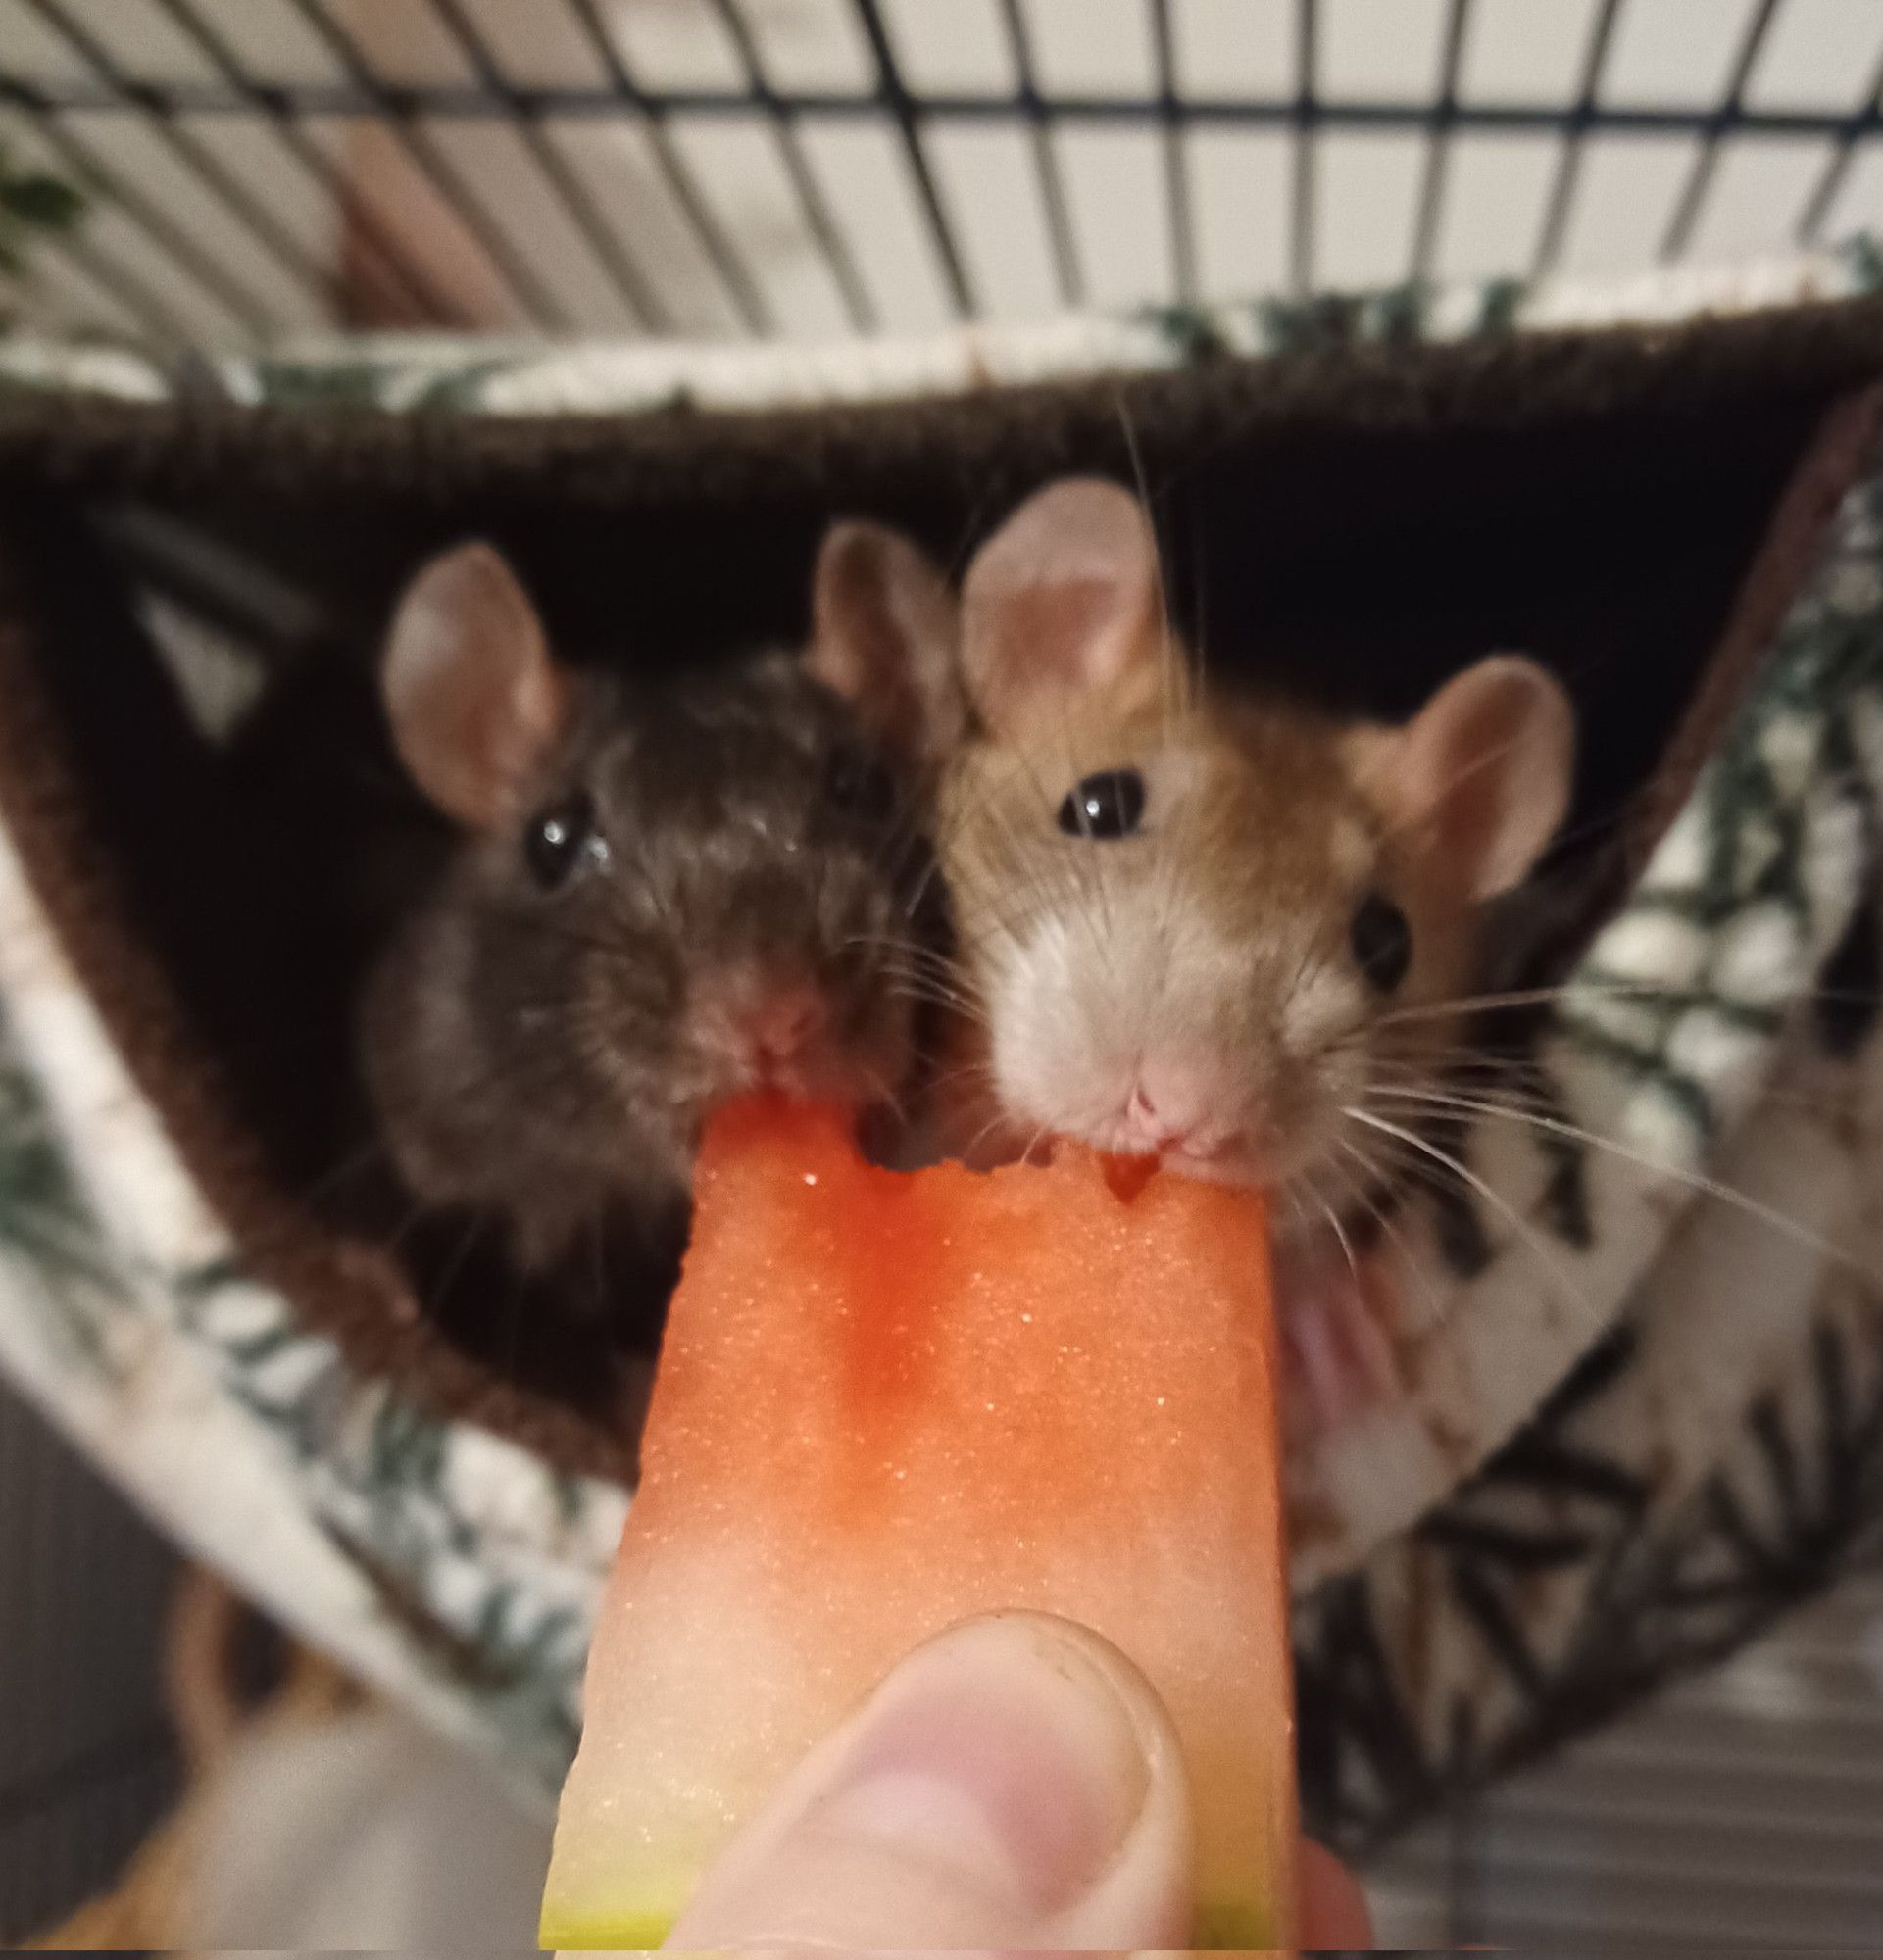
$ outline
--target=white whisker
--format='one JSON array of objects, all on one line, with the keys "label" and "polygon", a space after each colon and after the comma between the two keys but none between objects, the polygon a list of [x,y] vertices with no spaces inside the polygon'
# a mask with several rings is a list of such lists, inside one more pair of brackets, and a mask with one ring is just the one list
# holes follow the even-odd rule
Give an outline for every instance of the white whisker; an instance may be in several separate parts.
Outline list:
[{"label": "white whisker", "polygon": [[1412,1131],[1354,1105],[1342,1105],[1347,1117],[1396,1140],[1431,1159],[1496,1208],[1518,1233],[1528,1250],[1592,1325],[1599,1325],[1603,1317],[1579,1288],[1573,1285],[1556,1258],[1546,1250],[1541,1235],[1503,1196],[1461,1161]]},{"label": "white whisker", "polygon": [[[1410,1239],[1391,1215],[1389,1208],[1368,1196],[1364,1186],[1355,1180],[1358,1200],[1378,1227],[1392,1242],[1399,1255],[1399,1269],[1419,1287],[1428,1307],[1427,1328],[1436,1328],[1448,1317],[1428,1274]],[[1358,1163],[1363,1176],[1375,1184],[1388,1183],[1370,1157],[1349,1139],[1337,1139],[1338,1146]]]},{"label": "white whisker", "polygon": [[1710,1176],[1673,1165],[1561,1119],[1498,1102],[1403,1089],[1382,1088],[1378,1093],[1396,1100],[1431,1107],[1449,1107],[1462,1113],[1508,1116],[1546,1132],[1607,1152],[1658,1176],[1665,1177],[1736,1207],[1794,1242],[1861,1274],[1871,1272],[1849,1249],[1837,1246],[1782,1212]]}]

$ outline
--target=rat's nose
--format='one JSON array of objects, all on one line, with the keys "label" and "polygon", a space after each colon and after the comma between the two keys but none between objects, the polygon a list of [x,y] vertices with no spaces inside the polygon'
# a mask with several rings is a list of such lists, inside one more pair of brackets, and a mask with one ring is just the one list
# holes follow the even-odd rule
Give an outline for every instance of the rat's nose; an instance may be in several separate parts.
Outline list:
[{"label": "rat's nose", "polygon": [[753,1075],[768,1082],[789,1074],[816,1047],[824,1030],[827,1016],[823,1000],[810,988],[782,988],[747,1002],[729,1017],[729,1045]]},{"label": "rat's nose", "polygon": [[1127,1138],[1135,1147],[1150,1152],[1180,1141],[1192,1128],[1195,1120],[1184,1099],[1169,1084],[1154,1080],[1147,1073],[1138,1076],[1124,1110],[1123,1123]]},{"label": "rat's nose", "polygon": [[679,1034],[693,1060],[702,1071],[702,1094],[708,1102],[760,1089],[837,1101],[861,1096],[866,1063],[858,1056],[838,1000],[804,959],[751,959],[712,967],[694,980]]},{"label": "rat's nose", "polygon": [[1123,1130],[1129,1148],[1151,1153],[1181,1147],[1203,1155],[1222,1146],[1229,1134],[1227,1126],[1213,1111],[1213,1084],[1203,1073],[1149,1063],[1139,1071],[1123,1113]]}]

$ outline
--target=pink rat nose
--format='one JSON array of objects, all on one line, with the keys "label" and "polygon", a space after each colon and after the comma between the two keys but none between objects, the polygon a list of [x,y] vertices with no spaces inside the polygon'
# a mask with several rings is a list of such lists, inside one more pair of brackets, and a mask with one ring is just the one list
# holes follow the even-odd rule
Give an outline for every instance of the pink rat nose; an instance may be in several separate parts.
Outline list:
[{"label": "pink rat nose", "polygon": [[794,987],[769,991],[743,1004],[728,1017],[728,1047],[750,1073],[761,1081],[774,1082],[790,1077],[818,1045],[827,1024],[827,1009],[821,998],[810,988]]},{"label": "pink rat nose", "polygon": [[1126,1112],[1127,1123],[1150,1140],[1160,1140],[1169,1134],[1167,1125],[1161,1116],[1151,1095],[1140,1080],[1134,1088]]},{"label": "pink rat nose", "polygon": [[1231,1130],[1213,1109],[1213,1085],[1204,1075],[1164,1065],[1147,1065],[1140,1070],[1123,1112],[1122,1127],[1128,1147],[1150,1154],[1180,1147],[1202,1156],[1220,1149],[1231,1139]]}]

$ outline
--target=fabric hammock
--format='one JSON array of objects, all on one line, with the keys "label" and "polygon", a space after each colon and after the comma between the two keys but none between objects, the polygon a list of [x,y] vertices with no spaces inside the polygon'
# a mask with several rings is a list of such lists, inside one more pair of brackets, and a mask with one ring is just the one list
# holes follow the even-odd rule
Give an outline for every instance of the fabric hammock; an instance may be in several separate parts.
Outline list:
[{"label": "fabric hammock", "polygon": [[[441,1338],[384,1248],[334,1231],[296,1174],[290,1104],[321,1072],[298,883],[244,857],[225,760],[236,698],[339,681],[370,696],[371,636],[393,585],[431,545],[479,530],[503,541],[572,631],[632,607],[639,658],[685,661],[795,627],[812,545],[833,514],[884,514],[953,552],[1042,479],[1073,468],[1139,469],[1173,523],[1172,589],[1206,609],[1212,660],[1321,683],[1331,703],[1405,712],[1449,669],[1501,645],[1549,659],[1578,695],[1586,753],[1576,819],[1514,942],[1567,978],[1487,1027],[1520,1047],[1525,1110],[1464,1110],[1447,1145],[1464,1173],[1411,1198],[1394,1230],[1413,1315],[1395,1347],[1403,1395],[1292,1463],[1308,1810],[1320,1834],[1357,1848],[1747,1637],[1883,1540],[1883,1323],[1878,1303],[1877,804],[1883,781],[1883,273],[1863,247],[1722,274],[1384,295],[808,349],[535,348],[360,342],[179,370],[123,349],[0,345],[0,1366],[179,1543],[360,1676],[550,1789],[573,1744],[587,1626],[627,1500],[633,1444]],[[239,619],[178,573],[222,552],[263,595]]]}]

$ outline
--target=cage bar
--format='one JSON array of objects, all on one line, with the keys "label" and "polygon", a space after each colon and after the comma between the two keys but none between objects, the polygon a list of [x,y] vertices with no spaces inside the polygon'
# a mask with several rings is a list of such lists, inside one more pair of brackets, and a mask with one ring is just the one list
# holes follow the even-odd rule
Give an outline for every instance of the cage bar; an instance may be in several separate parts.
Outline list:
[{"label": "cage bar", "polygon": [[[1796,0],[1758,0],[1738,31],[1731,68],[1712,101],[1614,100],[1609,74],[1634,0],[1596,0],[1575,82],[1554,99],[1493,99],[1460,88],[1475,22],[1487,16],[1474,0],[1447,0],[1438,79],[1422,78],[1423,99],[1327,89],[1321,0],[1292,0],[1295,74],[1221,94],[1179,74],[1177,0],[1141,0],[1153,63],[1116,88],[1045,86],[1026,0],[998,0],[974,19],[1013,75],[989,89],[916,86],[902,68],[882,0],[845,0],[868,68],[861,88],[812,75],[803,87],[778,82],[743,0],[696,0],[730,48],[731,68],[661,78],[625,51],[601,0],[552,0],[592,57],[587,74],[550,85],[515,74],[467,0],[419,0],[461,57],[463,72],[410,82],[381,73],[335,0],[285,0],[333,62],[330,74],[263,81],[193,0],[150,0],[204,57],[206,74],[146,76],[119,55],[72,0],[18,0],[79,57],[72,72],[9,74],[0,56],[0,100],[35,123],[61,160],[127,215],[188,280],[254,338],[273,330],[275,296],[140,186],[70,119],[119,116],[146,123],[271,264],[324,303],[347,296],[342,281],[220,154],[195,119],[259,119],[341,212],[367,279],[426,322],[471,323],[410,236],[357,188],[313,125],[329,121],[383,128],[521,315],[541,328],[581,327],[579,300],[560,291],[499,183],[471,172],[451,146],[450,125],[471,122],[512,133],[571,234],[571,244],[629,318],[650,332],[677,331],[684,306],[650,249],[557,134],[571,122],[632,126],[721,318],[755,336],[781,331],[780,301],[763,257],[678,126],[740,118],[768,131],[790,209],[852,327],[868,332],[883,323],[862,263],[804,135],[808,120],[874,123],[892,136],[908,168],[916,222],[954,314],[971,319],[982,310],[960,235],[970,215],[949,208],[930,155],[936,130],[977,125],[1023,131],[1045,220],[1052,281],[1066,306],[1091,297],[1060,139],[1070,129],[1109,126],[1154,131],[1163,182],[1153,220],[1168,233],[1167,267],[1179,301],[1197,296],[1200,215],[1189,137],[1198,129],[1274,129],[1289,137],[1287,280],[1306,294],[1325,268],[1323,177],[1348,133],[1415,133],[1428,139],[1403,244],[1409,276],[1431,278],[1447,224],[1453,151],[1462,135],[1553,135],[1561,143],[1525,271],[1553,270],[1576,222],[1589,143],[1600,138],[1685,136],[1700,145],[1657,238],[1660,258],[1679,258],[1699,239],[1728,142],[1821,140],[1828,160],[1788,228],[1812,241],[1846,186],[1859,144],[1883,134],[1883,63],[1860,102],[1773,100],[1755,84],[1760,59]],[[127,305],[145,279],[113,282]]]},{"label": "cage bar", "polygon": [[[822,256],[856,329],[867,332],[879,324],[874,304],[806,157],[796,124],[804,99],[776,91],[737,0],[710,0],[734,48],[747,80],[749,95],[713,98],[731,103],[743,114],[758,106],[771,122],[779,154],[810,231]],[[665,100],[677,106],[690,98],[669,93]],[[832,99],[846,105],[870,99],[839,96]]]},{"label": "cage bar", "polygon": [[33,86],[13,77],[0,77],[0,101],[24,110],[32,118],[35,134],[73,174],[79,187],[116,205],[197,285],[251,337],[259,341],[269,338],[276,325],[267,306],[206,252],[183,226],[100,159],[94,148],[70,130]]},{"label": "cage bar", "polygon": [[564,209],[602,267],[619,298],[643,328],[658,331],[671,327],[671,316],[647,276],[542,128],[539,113],[519,96],[483,38],[456,0],[427,0],[433,16],[440,21],[472,69],[480,87],[502,108]]},{"label": "cage bar", "polygon": [[268,209],[178,122],[175,114],[124,73],[109,49],[68,12],[61,0],[23,0],[39,19],[74,50],[123,106],[138,116],[239,222],[267,255],[325,309],[331,308],[333,285],[332,275],[288,235]]},{"label": "cage bar", "polygon": [[1883,57],[1879,59],[1861,107],[1849,120],[1833,139],[1833,152],[1800,214],[1796,233],[1799,243],[1808,245],[1817,241],[1827,215],[1847,179],[1856,155],[1857,146],[1866,127],[1874,125],[1883,111]]},{"label": "cage bar", "polygon": [[1037,81],[1030,32],[1018,0],[1000,0],[1002,19],[1019,88],[1016,104],[1027,126],[1063,302],[1070,307],[1083,304],[1085,287],[1059,160],[1053,144],[1048,115]]},{"label": "cage bar", "polygon": [[[356,39],[331,16],[322,0],[289,0],[347,74],[352,87],[312,92],[340,99],[322,108],[306,107],[307,90],[280,90],[297,114],[376,120],[394,133],[403,151],[470,233],[525,313],[540,326],[559,327],[570,323],[530,267],[518,254],[502,226],[418,123],[416,118],[442,113],[423,101],[424,91],[393,90],[380,81]],[[487,121],[493,107],[481,92],[471,91],[478,119]]]},{"label": "cage bar", "polygon": [[1152,13],[1172,268],[1178,301],[1188,304],[1197,298],[1197,261],[1192,198],[1186,153],[1184,149],[1182,105],[1176,88],[1170,0],[1152,0]]},{"label": "cage bar", "polygon": [[157,0],[157,5],[199,49],[232,90],[273,128],[279,141],[315,182],[332,199],[338,216],[374,257],[380,275],[396,285],[421,316],[441,323],[452,323],[453,310],[365,201],[357,196],[345,177],[311,140],[275,91],[249,77],[234,50],[219,31],[197,14],[190,0]]},{"label": "cage bar", "polygon": [[935,249],[958,317],[971,318],[974,306],[967,275],[922,148],[918,128],[918,107],[906,86],[882,22],[878,0],[853,0],[876,68],[880,99],[894,117]]},{"label": "cage bar", "polygon": [[1291,199],[1290,268],[1292,288],[1297,295],[1305,294],[1313,285],[1315,210],[1315,133],[1323,111],[1315,93],[1318,63],[1318,0],[1297,0],[1297,89],[1293,104],[1294,147],[1294,176]]},{"label": "cage bar", "polygon": [[1457,116],[1459,81],[1472,0],[1450,0],[1445,31],[1439,93],[1433,104],[1433,124],[1414,224],[1411,270],[1415,279],[1429,278],[1440,233],[1449,171],[1452,134]]},{"label": "cage bar", "polygon": [[1671,218],[1660,249],[1663,262],[1681,258],[1693,236],[1716,172],[1721,141],[1736,126],[1752,71],[1777,13],[1779,0],[1760,0],[1750,19],[1725,92],[1705,134],[1702,148]]},{"label": "cage bar", "polygon": [[566,0],[622,110],[643,123],[659,172],[721,283],[736,314],[748,331],[763,335],[774,323],[763,293],[725,230],[715,216],[671,138],[669,112],[651,99],[633,75],[598,14],[595,0]]},{"label": "cage bar", "polygon": [[[1447,116],[1453,129],[1477,132],[1651,134],[1704,137],[1727,121],[1735,137],[1827,138],[1883,132],[1883,112],[1869,105],[1853,114],[1814,108],[1685,108],[1677,105],[1606,102],[1592,98],[1561,106],[1539,102],[1455,101]],[[1157,125],[1172,115],[1182,126],[1320,127],[1421,133],[1435,126],[1434,103],[1322,94],[1164,100],[1158,93],[1092,94],[1036,92],[1040,112],[1051,122]],[[509,83],[502,98],[466,83],[387,84],[367,78],[350,83],[265,84],[273,97],[300,117],[501,121],[508,112],[536,118],[619,119],[623,105],[609,88]],[[669,117],[749,117],[756,111],[776,119],[880,120],[894,107],[878,94],[818,89],[783,89],[763,80],[750,89],[639,86],[636,108]],[[918,124],[946,122],[1013,122],[1027,116],[1027,96],[904,90],[904,104]],[[247,114],[250,106],[219,85],[180,81],[138,84],[139,96],[170,114],[195,116]],[[126,105],[98,82],[33,83],[33,96],[51,112],[124,111]],[[291,6],[316,10],[319,0],[286,0]],[[1601,37],[1605,12],[1592,31],[1592,42]],[[1317,0],[1296,0],[1313,11]],[[727,0],[708,0],[722,12]]]},{"label": "cage bar", "polygon": [[1533,275],[1542,276],[1553,269],[1561,251],[1580,179],[1586,138],[1600,117],[1599,94],[1620,11],[1621,0],[1603,0],[1591,31],[1577,97],[1566,122],[1563,154],[1545,209],[1532,265]]}]

